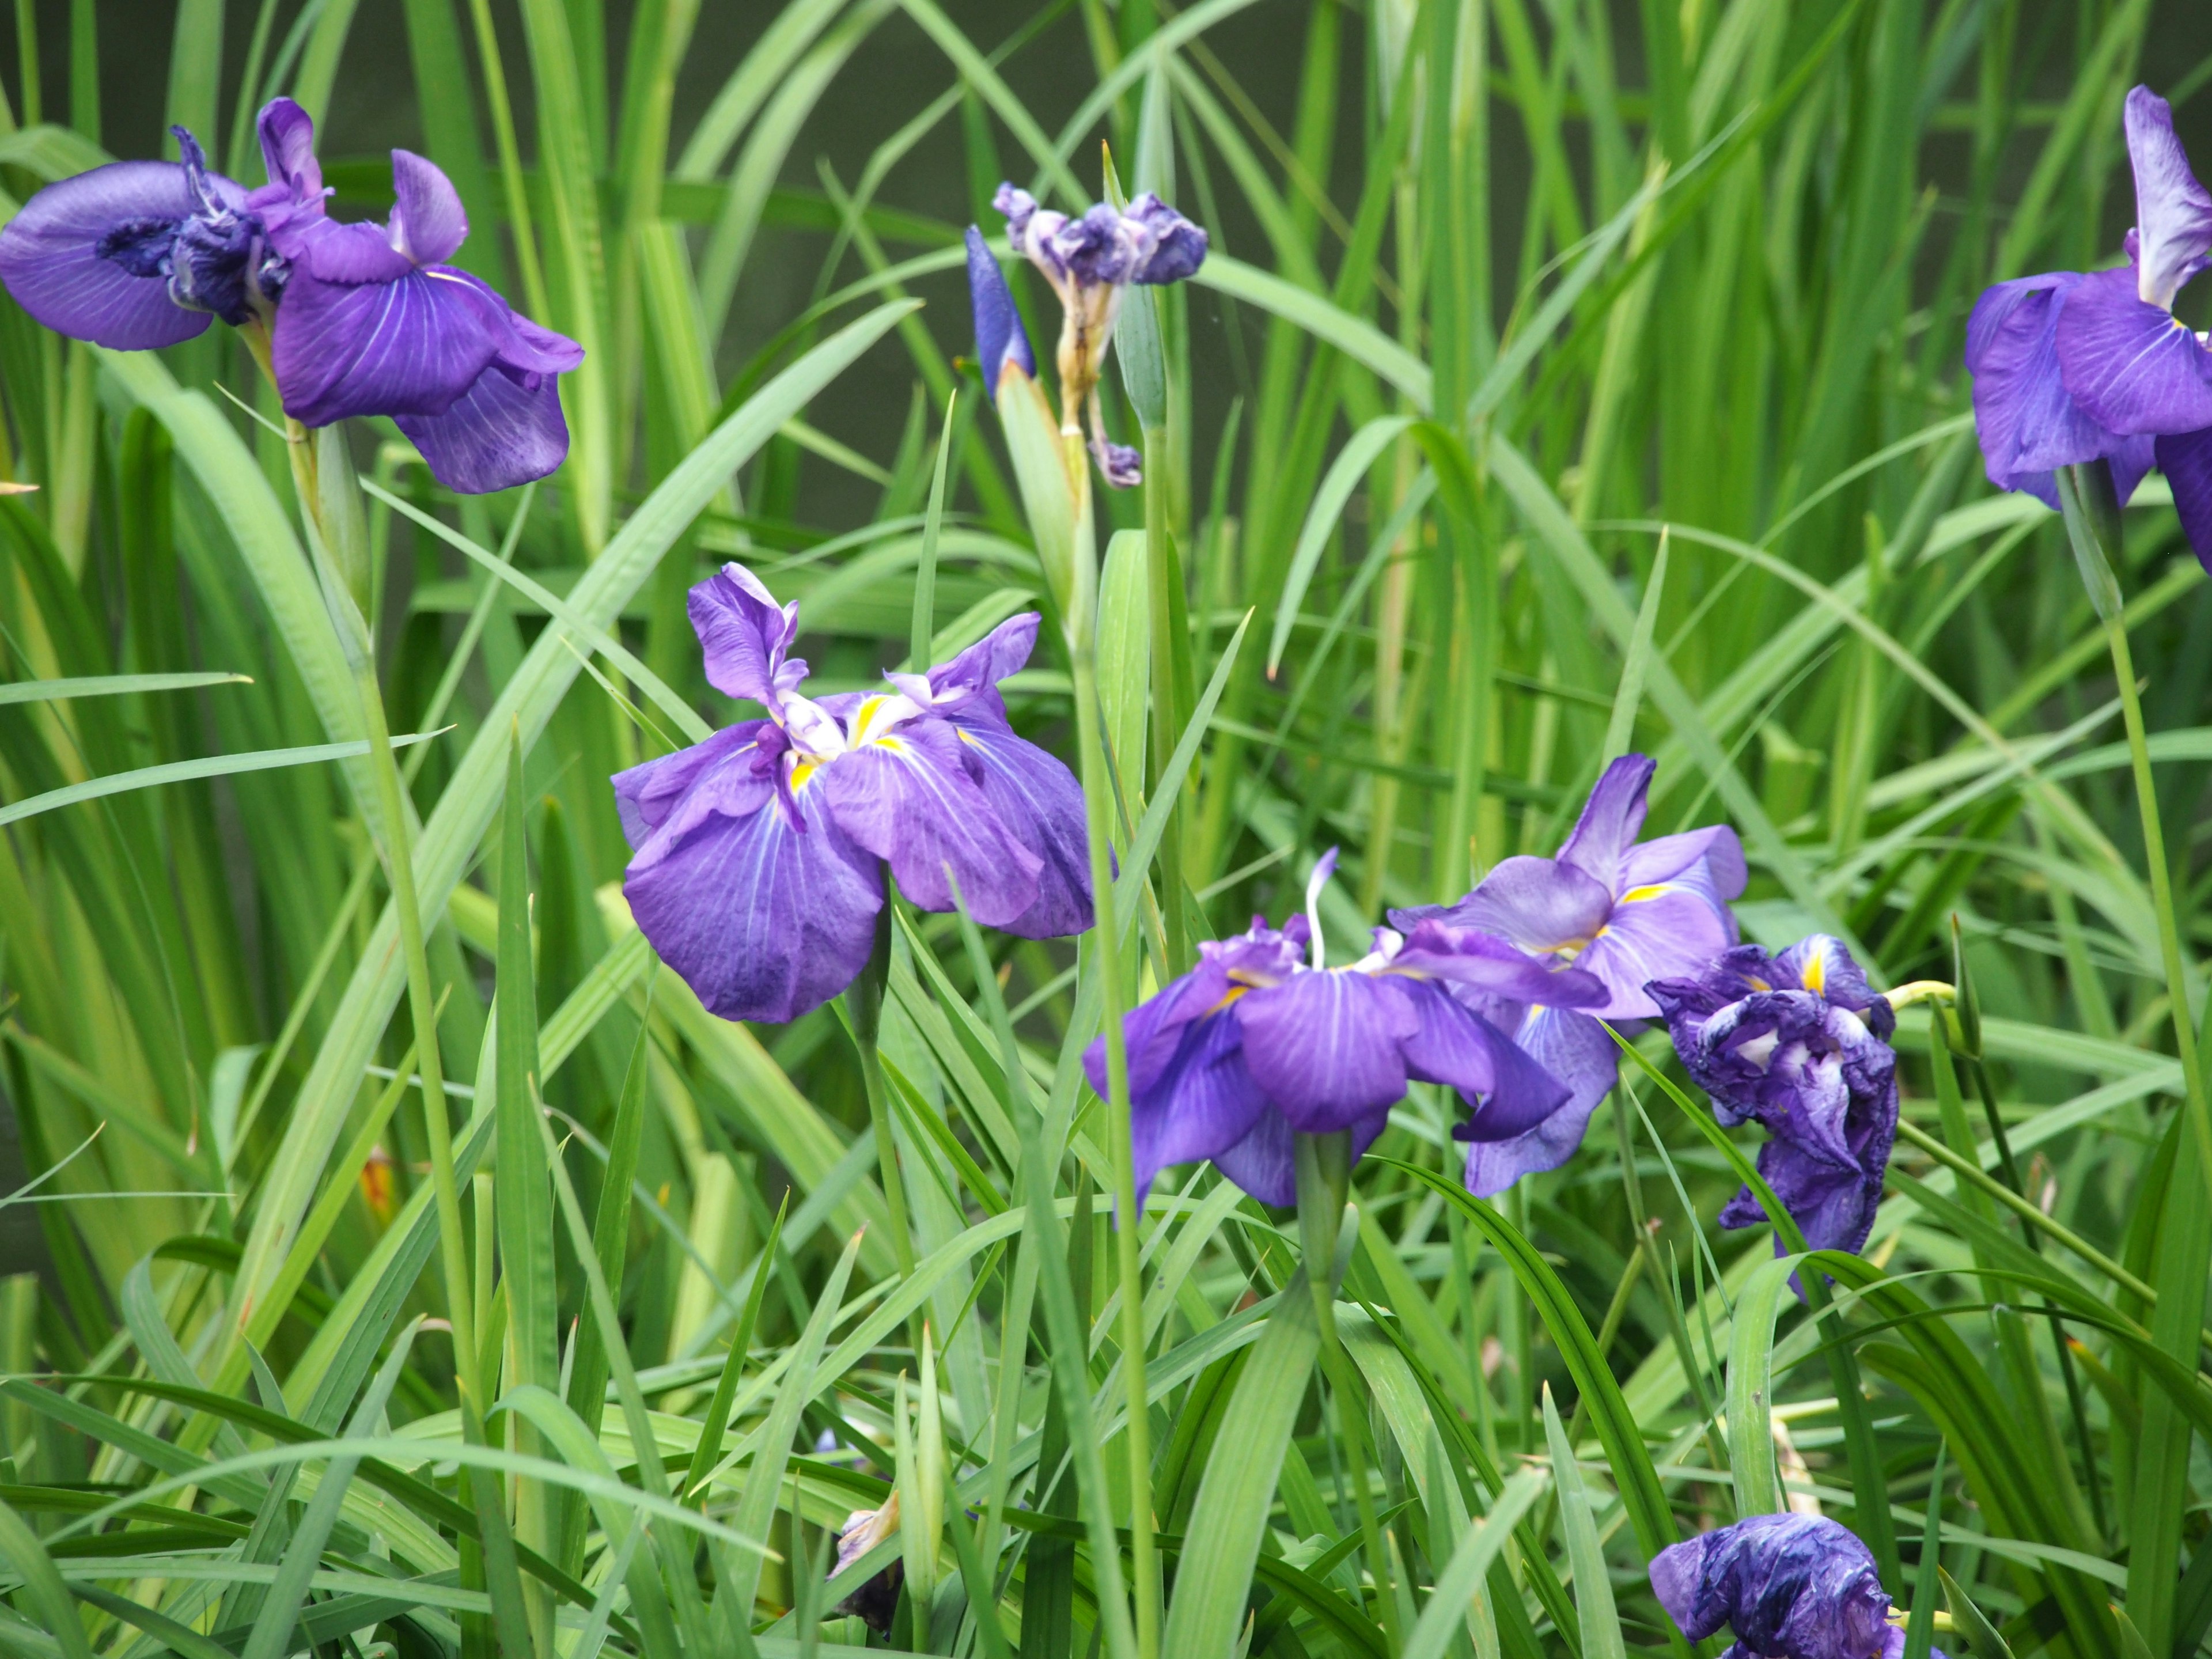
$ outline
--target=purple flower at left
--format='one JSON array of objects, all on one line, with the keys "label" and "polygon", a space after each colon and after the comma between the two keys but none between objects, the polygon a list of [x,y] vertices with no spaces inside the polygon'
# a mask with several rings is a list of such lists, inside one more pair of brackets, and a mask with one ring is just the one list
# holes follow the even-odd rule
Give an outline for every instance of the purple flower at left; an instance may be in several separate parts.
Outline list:
[{"label": "purple flower at left", "polygon": [[688,607],[715,689],[765,709],[696,744],[618,774],[612,780],[623,828],[634,850],[624,891],[641,931],[712,1012],[730,1020],[787,1022],[838,995],[866,964],[884,895],[880,862],[887,860],[905,898],[926,911],[955,908],[948,865],[969,912],[981,923],[1030,939],[1082,933],[1092,917],[1084,800],[1065,765],[1013,732],[997,685],[1029,659],[1040,619],[1023,613],[927,674],[891,674],[881,691],[806,696],[807,664],[788,655],[799,631],[798,604],[780,605],[753,573],[733,562],[690,591]]},{"label": "purple flower at left", "polygon": [[158,349],[198,336],[213,316],[249,331],[276,383],[287,415],[313,428],[354,416],[389,415],[416,445],[441,483],[461,493],[489,493],[547,476],[564,460],[568,443],[556,379],[582,360],[579,344],[523,317],[481,280],[447,264],[466,236],[467,221],[452,183],[429,161],[401,149],[392,152],[396,206],[385,225],[329,219],[310,118],[295,101],[280,97],[261,110],[258,128],[269,182],[252,191],[210,170],[191,134],[176,128],[182,162],[119,161],[40,190],[0,232],[0,282],[34,319],[57,331],[117,349]]}]

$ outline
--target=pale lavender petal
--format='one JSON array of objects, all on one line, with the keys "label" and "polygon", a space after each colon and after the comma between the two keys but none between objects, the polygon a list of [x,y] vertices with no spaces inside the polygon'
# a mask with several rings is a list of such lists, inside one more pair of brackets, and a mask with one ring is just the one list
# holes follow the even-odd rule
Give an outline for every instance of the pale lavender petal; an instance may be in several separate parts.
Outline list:
[{"label": "pale lavender petal", "polygon": [[357,286],[327,281],[295,266],[278,310],[273,340],[273,362],[286,412],[308,426],[324,426],[353,415],[441,415],[473,386],[496,356],[505,331],[505,319],[474,287],[422,272]]},{"label": "pale lavender petal", "polygon": [[1500,860],[1471,893],[1453,905],[1414,907],[1389,912],[1393,925],[1409,933],[1424,920],[1437,920],[1452,927],[1491,933],[1531,953],[1576,952],[1586,947],[1606,922],[1613,905],[1613,894],[1603,884],[1577,867],[1551,860],[1522,855]]},{"label": "pale lavender petal", "polygon": [[1005,367],[1011,364],[1034,380],[1036,373],[1036,360],[1006,278],[978,228],[971,225],[966,233],[966,250],[978,363],[988,392],[995,397]]},{"label": "pale lavender petal", "polygon": [[1832,1519],[1794,1514],[1757,1515],[1662,1550],[1651,1561],[1650,1574],[1655,1595],[1686,1638],[1698,1643],[1729,1626],[1745,1651],[1783,1659],[1875,1659],[1889,1645],[1888,1596],[1880,1583],[1872,1554],[1856,1535]]},{"label": "pale lavender petal", "polygon": [[439,483],[460,494],[486,494],[519,486],[556,472],[566,459],[569,440],[556,378],[550,375],[515,373],[496,361],[462,397],[439,415],[396,414],[395,422],[422,453]]},{"label": "pale lavender petal", "polygon": [[1000,681],[1025,666],[1034,650],[1040,619],[1037,612],[1022,612],[1002,622],[983,638],[945,663],[929,669],[927,678],[933,696],[942,702],[951,702],[957,693],[994,690]]},{"label": "pale lavender petal", "polygon": [[[165,275],[157,270],[178,226],[198,204],[182,165],[139,160],[103,166],[40,189],[0,231],[0,282],[33,318],[57,332],[118,349],[148,349],[173,344],[202,333],[210,324],[207,313],[183,308],[171,300]],[[119,253],[142,246],[154,257],[144,260],[101,256],[103,241]]]},{"label": "pale lavender petal", "polygon": [[961,738],[948,721],[926,716],[902,725],[880,739],[867,742],[821,769],[815,777],[840,825],[856,842],[889,862],[903,896],[922,909],[944,913],[956,908],[945,868],[949,863],[969,913],[984,925],[1000,928],[1022,917],[1037,902],[1042,862],[1006,823],[963,762]]},{"label": "pale lavender petal", "polygon": [[687,611],[702,647],[708,682],[727,696],[761,702],[774,709],[778,701],[779,676],[787,666],[787,653],[798,635],[798,603],[779,607],[766,586],[744,567],[732,562],[688,592]]},{"label": "pale lavender petal", "polygon": [[2138,85],[2129,93],[2124,105],[2124,126],[2136,185],[2139,298],[2169,312],[2179,288],[2206,264],[2205,255],[2212,250],[2212,197],[2197,179],[2174,131],[2170,105],[2145,87]]},{"label": "pale lavender petal", "polygon": [[457,191],[445,173],[428,159],[404,149],[392,151],[395,204],[388,222],[390,240],[417,265],[439,264],[449,259],[465,240],[468,228],[465,213]]},{"label": "pale lavender petal", "polygon": [[1032,939],[1073,936],[1088,930],[1093,920],[1087,817],[1080,786],[1063,762],[1016,734],[1000,719],[963,709],[947,717],[969,755],[981,763],[981,787],[992,810],[1038,862],[1036,899],[1027,909],[1000,925],[1002,931]]},{"label": "pale lavender petal", "polygon": [[1432,918],[1418,921],[1384,971],[1395,974],[1413,974],[1448,982],[1468,993],[1521,1004],[1539,1002],[1554,1006],[1594,1007],[1607,1000],[1612,994],[1594,975],[1574,969],[1556,969],[1498,938],[1468,928],[1455,928]]},{"label": "pale lavender petal", "polygon": [[1567,1100],[1544,1119],[1522,1132],[1498,1139],[1489,1138],[1484,1112],[1478,1112],[1472,1127],[1463,1178],[1469,1192],[1488,1198],[1505,1190],[1524,1176],[1553,1169],[1566,1162],[1580,1145],[1596,1105],[1616,1082],[1619,1049],[1603,1024],[1591,1016],[1570,1010],[1537,1008],[1529,1010],[1515,1037],[1516,1046],[1569,1091]]},{"label": "pale lavender petal", "polygon": [[1253,991],[1233,1006],[1243,1029],[1247,1065],[1264,1091],[1296,1127],[1313,1133],[1347,1128],[1356,1118],[1395,1105],[1407,1091],[1407,1066],[1400,1045],[1418,1030],[1418,1019],[1401,985],[1349,971],[1310,971],[1295,974],[1278,985]]},{"label": "pale lavender petal", "polygon": [[1635,844],[1648,811],[1648,787],[1656,770],[1656,762],[1647,756],[1631,753],[1611,761],[1594,787],[1573,831],[1559,851],[1559,861],[1583,871],[1610,890],[1618,891],[1620,865],[1629,848]]},{"label": "pale lavender petal", "polygon": [[2123,267],[2089,275],[2069,294],[2057,326],[2057,352],[2066,390],[2090,418],[2115,433],[2161,434],[2192,431],[2212,424],[2212,356],[2192,331],[2167,312],[2139,298],[2132,270]]},{"label": "pale lavender petal", "polygon": [[1646,885],[1671,882],[1690,886],[1719,907],[1741,896],[1748,877],[1740,838],[1734,829],[1723,824],[1652,839],[1629,848],[1620,863],[1616,896],[1625,896]]},{"label": "pale lavender petal", "polygon": [[1688,887],[1662,884],[1632,890],[1640,896],[1616,905],[1601,936],[1575,958],[1575,966],[1600,978],[1612,994],[1607,1004],[1590,1011],[1601,1018],[1655,1018],[1661,1011],[1644,988],[1651,981],[1694,974],[1735,942],[1726,911],[1717,909],[1703,895]]},{"label": "pale lavender petal", "polygon": [[651,860],[634,859],[623,888],[635,917],[661,958],[686,981],[709,1011],[725,1018],[781,1023],[794,1018],[841,993],[865,964],[872,947],[875,916],[883,899],[877,861],[844,836],[827,812],[819,790],[800,790],[796,800],[797,823],[771,789],[751,815],[736,819],[709,812],[680,836],[663,829]]},{"label": "pale lavender petal", "polygon": [[2176,510],[2189,543],[2208,571],[2212,571],[2212,428],[2156,439],[2156,460],[2171,485]]}]

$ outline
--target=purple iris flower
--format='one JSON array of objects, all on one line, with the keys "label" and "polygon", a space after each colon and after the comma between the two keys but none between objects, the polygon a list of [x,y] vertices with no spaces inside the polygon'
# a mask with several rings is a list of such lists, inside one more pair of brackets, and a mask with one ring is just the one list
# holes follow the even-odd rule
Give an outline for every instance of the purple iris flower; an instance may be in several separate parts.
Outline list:
[{"label": "purple iris flower", "polygon": [[2011,279],[1984,290],[1969,319],[1964,362],[1972,376],[1977,430],[1990,479],[2001,489],[2025,490],[2056,507],[2055,469],[2102,459],[2108,463],[2123,503],[2154,465],[2167,475],[2184,529],[2200,558],[2212,568],[2212,349],[2172,313],[2175,297],[2212,253],[2212,198],[2192,173],[2165,100],[2139,85],[2126,97],[2124,125],[2136,183],[2137,223],[2126,236],[2127,264],[2091,273],[2057,272]]},{"label": "purple iris flower", "polygon": [[392,416],[446,486],[465,494],[498,490],[550,474],[565,458],[568,441],[556,380],[581,361],[580,345],[520,315],[483,282],[447,264],[468,229],[457,191],[433,163],[404,150],[392,151],[396,205],[385,226],[329,220],[310,117],[291,99],[278,98],[260,112],[258,130],[269,183],[251,191],[207,169],[200,145],[179,128],[183,162],[126,161],[96,168],[41,190],[0,233],[0,281],[33,318],[58,331],[115,349],[156,349],[198,335],[214,315],[236,326],[270,326],[271,367],[287,414],[313,428],[356,416]]},{"label": "purple iris flower", "polygon": [[1626,1030],[1662,1011],[1644,988],[1650,980],[1695,972],[1733,944],[1739,935],[1728,904],[1743,891],[1747,873],[1735,831],[1720,825],[1638,842],[1656,763],[1633,753],[1613,761],[1595,786],[1579,820],[1555,860],[1519,855],[1500,861],[1475,889],[1455,904],[1394,910],[1390,921],[1402,929],[1431,919],[1497,935],[1543,962],[1572,965],[1601,982],[1606,996],[1594,1007],[1545,998],[1476,998],[1477,1006],[1571,1091],[1556,1111],[1507,1135],[1478,1120],[1462,1132],[1470,1137],[1465,1178],[1470,1192],[1486,1197],[1504,1191],[1523,1175],[1559,1167],[1576,1150],[1598,1103],[1616,1083],[1619,1053],[1606,1023]]},{"label": "purple iris flower", "polygon": [[882,692],[805,696],[807,664],[787,655],[799,629],[797,602],[781,607],[754,574],[733,563],[691,590],[688,605],[712,684],[728,696],[763,704],[767,716],[739,722],[694,745],[616,775],[613,783],[622,824],[634,850],[624,890],[641,931],[712,1012],[729,1019],[787,1022],[839,994],[866,963],[884,894],[879,861],[887,860],[905,897],[926,911],[953,909],[949,864],[971,915],[984,923],[1030,939],[1077,934],[1091,923],[1085,817],[1080,790],[1065,765],[1013,733],[996,685],[1029,659],[1039,621],[1035,612],[1012,617],[976,644],[924,675],[893,674]]},{"label": "purple iris flower", "polygon": [[[1411,1079],[1450,1085],[1477,1108],[1476,1121],[1512,1133],[1558,1109],[1568,1091],[1477,1010],[1448,993],[1447,986],[1510,1003],[1597,1004],[1606,993],[1591,975],[1554,969],[1476,931],[1425,920],[1405,934],[1376,927],[1370,953],[1346,967],[1324,966],[1317,899],[1336,862],[1334,850],[1319,861],[1309,884],[1306,911],[1275,931],[1257,916],[1245,934],[1200,945],[1200,962],[1126,1017],[1133,1152],[1139,1200],[1162,1167],[1206,1158],[1249,1194],[1283,1206],[1296,1201],[1292,1133],[1350,1131],[1355,1159],[1376,1138]],[[1102,1097],[1108,1084],[1103,1036],[1085,1052],[1086,1074]]]},{"label": "purple iris flower", "polygon": [[1906,1633],[1887,1620],[1891,1598],[1881,1584],[1872,1554],[1856,1536],[1834,1520],[1815,1516],[1767,1514],[1754,1516],[1664,1549],[1651,1560],[1649,1577],[1656,1597],[1689,1642],[1701,1642],[1728,1625],[1736,1638],[1722,1659],[1899,1659]]},{"label": "purple iris flower", "polygon": [[1036,359],[1006,278],[978,228],[971,224],[966,231],[966,250],[978,362],[987,391],[995,398],[1005,368],[1012,365],[1033,380],[1036,372]]},{"label": "purple iris flower", "polygon": [[[1772,958],[1755,945],[1733,948],[1694,978],[1656,981],[1648,988],[1665,1011],[1674,1043],[1693,1081],[1707,1092],[1723,1125],[1757,1121],[1771,1137],[1760,1151],[1758,1170],[1795,1218],[1811,1248],[1857,1252],[1869,1237],[1896,1131],[1899,1105],[1894,1054],[1887,1040],[1895,1028],[1895,1013],[1838,940],[1815,934]],[[1748,1188],[1729,1200],[1719,1218],[1725,1227],[1755,1225],[1767,1218]]]},{"label": "purple iris flower", "polygon": [[[1007,218],[1010,244],[1042,274],[1063,304],[1063,325],[1057,355],[1064,430],[1080,433],[1087,412],[1093,454],[1109,483],[1126,489],[1142,482],[1138,452],[1107,441],[1097,387],[1124,290],[1128,284],[1161,285],[1184,280],[1197,271],[1207,252],[1207,234],[1149,191],[1140,195],[1121,211],[1099,203],[1075,218],[1041,207],[1029,193],[1002,181],[993,205]],[[978,266],[981,234],[970,228],[969,274],[975,301],[979,351],[983,355],[987,384],[996,392],[997,379],[992,340],[1003,337],[996,325],[986,331],[985,275]],[[1035,374],[1018,321],[1013,326],[1024,368]],[[994,318],[1000,303],[1011,315],[1011,299],[991,301]],[[1003,281],[990,261],[997,290],[1003,293]]]}]

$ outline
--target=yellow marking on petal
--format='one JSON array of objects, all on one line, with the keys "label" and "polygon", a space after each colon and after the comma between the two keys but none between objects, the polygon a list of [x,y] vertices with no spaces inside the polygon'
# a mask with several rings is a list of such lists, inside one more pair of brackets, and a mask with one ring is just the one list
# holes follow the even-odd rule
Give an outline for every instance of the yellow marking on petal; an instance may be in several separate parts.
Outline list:
[{"label": "yellow marking on petal", "polygon": [[1207,1010],[1208,1014],[1219,1012],[1249,993],[1252,986],[1236,982],[1218,1002]]},{"label": "yellow marking on petal", "polygon": [[856,713],[852,727],[853,741],[856,745],[867,740],[868,728],[884,704],[889,701],[888,696],[880,694],[869,696]]},{"label": "yellow marking on petal", "polygon": [[1824,994],[1826,967],[1825,946],[1820,946],[1808,955],[1801,971],[1801,981],[1805,989],[1816,994]]},{"label": "yellow marking on petal", "polygon": [[822,764],[819,761],[811,758],[803,758],[797,761],[792,769],[788,781],[794,794],[804,787]]},{"label": "yellow marking on petal", "polygon": [[1747,975],[1746,978],[1747,981],[1756,991],[1765,993],[1772,991],[1774,988],[1770,982],[1759,976]]},{"label": "yellow marking on petal", "polygon": [[1630,890],[1621,895],[1619,902],[1622,903],[1639,902],[1656,898],[1677,890],[1677,884],[1660,883],[1639,886]]}]

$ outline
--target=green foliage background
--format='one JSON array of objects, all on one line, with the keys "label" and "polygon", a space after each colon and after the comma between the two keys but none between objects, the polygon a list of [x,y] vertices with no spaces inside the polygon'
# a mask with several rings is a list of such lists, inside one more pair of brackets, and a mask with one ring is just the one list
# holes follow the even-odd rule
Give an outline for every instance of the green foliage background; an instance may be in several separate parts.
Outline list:
[{"label": "green foliage background", "polygon": [[[894,1559],[906,1574],[890,1644],[945,1655],[1607,1656],[1685,1646],[1649,1594],[1648,1555],[1702,1525],[1815,1502],[1869,1538],[1921,1652],[2190,1655],[2212,1626],[2198,1434],[2212,1427],[2203,1303],[2212,1224],[2178,1037],[2202,1011],[2212,598],[2155,479],[2130,507],[2118,573],[2149,736],[2124,741],[2122,685],[2056,516],[1983,483],[1960,354],[1966,308],[1993,278],[2108,260],[2130,215],[2118,101],[2143,80],[2196,119],[2195,16],[2137,0],[1091,1],[948,15],[935,0],[795,0],[710,58],[697,0],[264,0],[240,63],[224,57],[221,0],[180,0],[158,31],[84,0],[49,15],[24,1],[0,140],[0,210],[104,158],[100,64],[166,58],[166,107],[248,178],[252,110],[280,89],[323,113],[374,40],[402,40],[426,148],[465,198],[468,265],[588,350],[563,387],[574,448],[556,477],[493,499],[446,496],[389,426],[351,432],[367,518],[332,556],[366,611],[404,805],[312,562],[274,400],[225,330],[155,358],[61,342],[0,301],[0,474],[40,489],[0,497],[0,1079],[17,1124],[41,1263],[0,1287],[0,1649],[13,1655],[822,1653],[883,1643],[833,1604]],[[1865,1259],[1831,1259],[1826,1315],[1803,1310],[1765,1235],[1714,1226],[1743,1161],[1651,1033],[1574,1161],[1488,1205],[1459,1192],[1449,1102],[1420,1085],[1352,1182],[1340,1244],[1188,1167],[1115,1233],[1116,1125],[1074,1062],[1099,1023],[1256,910],[1279,918],[1331,844],[1330,937],[1360,939],[1387,905],[1455,896],[1501,856],[1553,849],[1607,756],[1656,755],[1655,830],[1731,821],[1751,854],[1750,936],[1837,933],[1888,983],[1957,981],[1958,1012],[1904,1018],[1906,1133]],[[1049,595],[1015,468],[969,363],[958,233],[1005,176],[1072,205],[1098,195],[1101,138],[1132,188],[1157,187],[1216,234],[1198,280],[1160,295],[1165,416],[1142,433],[1109,374],[1109,421],[1148,452],[1147,489],[1098,501],[1096,655],[1048,642],[1009,690],[1018,725],[1075,764],[1089,684],[1111,769],[1083,769],[1124,870],[1114,948],[1014,943],[902,909],[881,1017],[881,1125],[842,1011],[757,1030],[708,1017],[629,923],[608,774],[736,715],[701,679],[684,591],[730,556],[803,605],[809,658],[836,686],[960,646]],[[409,847],[452,1126],[427,1119],[388,850]],[[816,162],[819,134],[885,113],[867,68],[890,52],[930,87],[854,177]],[[905,1523],[825,1590],[832,1530],[896,1488]],[[1222,40],[1294,42],[1297,72],[1272,118]],[[898,194],[912,157],[958,155],[968,199],[925,211]],[[325,140],[342,214],[381,213],[387,173]],[[2151,773],[2171,871],[2148,866],[2130,772]],[[1013,274],[1038,342],[1058,331],[1042,285]]]}]

